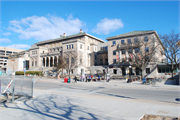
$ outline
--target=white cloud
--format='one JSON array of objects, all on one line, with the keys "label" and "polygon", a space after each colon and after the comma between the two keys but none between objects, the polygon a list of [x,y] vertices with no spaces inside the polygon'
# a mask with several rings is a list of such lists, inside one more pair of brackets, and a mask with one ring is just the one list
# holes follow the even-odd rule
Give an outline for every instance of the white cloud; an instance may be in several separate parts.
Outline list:
[{"label": "white cloud", "polygon": [[5,32],[7,33],[3,33],[3,35],[8,36],[12,34],[9,32]]},{"label": "white cloud", "polygon": [[32,46],[30,46],[26,44],[12,44],[14,45],[9,45],[5,47],[20,49],[28,49]]},{"label": "white cloud", "polygon": [[37,16],[33,16],[25,18],[23,18],[19,21],[16,20],[10,21],[10,25],[8,29],[12,31],[20,34],[19,37],[21,39],[28,39],[33,38],[40,41],[50,39],[57,38],[64,33],[66,33],[66,35],[69,35],[74,34],[79,32],[79,30],[85,26],[85,23],[80,20],[77,18],[73,18],[72,14],[70,14],[67,19],[62,19],[64,18],[49,15],[49,17],[40,16],[42,17]]},{"label": "white cloud", "polygon": [[122,23],[121,19],[111,19],[105,18],[101,20],[92,31],[93,32],[99,34],[109,34],[109,33],[119,29],[122,28],[123,28],[124,24]]},{"label": "white cloud", "polygon": [[8,38],[0,38],[0,42],[8,43],[12,43],[11,42]]}]

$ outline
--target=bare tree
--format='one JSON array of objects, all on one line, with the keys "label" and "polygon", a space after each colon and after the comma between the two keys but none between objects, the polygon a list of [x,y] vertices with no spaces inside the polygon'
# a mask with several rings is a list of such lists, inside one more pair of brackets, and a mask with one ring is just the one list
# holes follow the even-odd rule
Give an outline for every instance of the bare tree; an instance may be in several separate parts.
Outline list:
[{"label": "bare tree", "polygon": [[67,65],[63,57],[61,55],[58,60],[58,63],[54,64],[54,68],[53,69],[57,71],[57,75],[59,75],[59,74],[62,70],[62,75],[63,73],[63,68],[64,70]]},{"label": "bare tree", "polygon": [[83,65],[83,63],[82,52],[78,52],[72,51],[68,50],[70,51],[65,51],[63,57],[62,56],[60,62],[58,66],[60,66],[57,68],[65,69],[67,72],[70,78],[72,72],[73,73],[75,70],[77,68],[81,65]]},{"label": "bare tree", "polygon": [[161,34],[159,35],[163,42],[164,46],[164,50],[162,49],[159,51],[163,54],[164,54],[167,59],[166,65],[167,63],[167,65],[172,67],[171,68],[170,70],[172,74],[172,80],[174,76],[173,73],[173,71],[176,70],[177,66],[178,68],[178,64],[180,61],[180,48],[177,43],[179,42],[180,38],[180,33],[175,33],[173,29],[169,34]]},{"label": "bare tree", "polygon": [[121,44],[121,48],[119,45],[119,50],[121,49],[123,53],[123,49],[125,53],[128,52],[128,57],[121,58],[123,59],[116,62],[121,63],[127,62],[131,65],[137,68],[139,68],[139,72],[141,73],[141,79],[144,78],[144,72],[146,68],[150,63],[151,62],[157,62],[157,57],[156,59],[155,55],[157,51],[157,47],[161,44],[160,43],[154,36],[138,36],[134,38],[134,42],[132,42]]}]

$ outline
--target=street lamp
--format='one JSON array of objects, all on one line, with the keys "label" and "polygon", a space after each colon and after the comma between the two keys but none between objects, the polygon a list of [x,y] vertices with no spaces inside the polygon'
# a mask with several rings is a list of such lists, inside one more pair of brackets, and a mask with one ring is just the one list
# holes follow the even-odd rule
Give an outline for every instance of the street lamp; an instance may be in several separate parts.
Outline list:
[{"label": "street lamp", "polygon": [[129,82],[131,82],[131,66],[129,66]]}]

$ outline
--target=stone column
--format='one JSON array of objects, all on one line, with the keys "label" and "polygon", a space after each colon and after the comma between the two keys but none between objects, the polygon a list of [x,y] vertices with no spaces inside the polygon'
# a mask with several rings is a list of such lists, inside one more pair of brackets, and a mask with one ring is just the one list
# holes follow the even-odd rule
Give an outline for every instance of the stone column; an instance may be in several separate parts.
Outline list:
[{"label": "stone column", "polygon": [[53,55],[52,59],[53,57],[52,62],[52,66],[54,66],[54,61],[55,57]]},{"label": "stone column", "polygon": [[119,59],[120,63],[122,61],[121,58],[122,60],[121,54],[121,50],[119,50]]},{"label": "stone column", "polygon": [[49,59],[49,66],[47,67],[50,67],[50,58],[52,57],[48,57]]},{"label": "stone column", "polygon": [[57,60],[57,64],[58,64],[58,60],[59,58],[60,57],[56,56]]}]

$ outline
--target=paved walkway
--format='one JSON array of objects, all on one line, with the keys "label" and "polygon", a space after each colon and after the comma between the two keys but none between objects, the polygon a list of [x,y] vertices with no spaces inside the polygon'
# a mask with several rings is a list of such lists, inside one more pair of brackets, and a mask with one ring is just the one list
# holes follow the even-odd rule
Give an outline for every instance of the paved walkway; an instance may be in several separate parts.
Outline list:
[{"label": "paved walkway", "polygon": [[[26,101],[21,100],[22,103],[15,104],[9,103],[4,104],[0,104],[0,120],[33,120],[31,119],[38,120],[52,120],[56,119],[65,120],[85,120],[83,119],[92,120],[139,120],[144,114],[163,115],[165,116],[180,117],[180,103],[166,103],[154,101],[146,100],[142,100],[126,98],[94,94],[94,92],[87,90],[74,89],[73,91],[67,88],[56,88],[58,89],[42,90],[34,90],[34,94],[36,98]],[[157,83],[156,87],[149,85],[142,85],[141,82],[133,82],[132,84],[128,84],[124,81],[113,80],[108,83],[103,81],[99,82],[88,82],[90,83],[82,82],[78,82],[79,85],[98,86],[108,85],[110,87],[116,87],[114,88],[122,87],[147,89],[165,89],[178,90],[180,86],[169,86],[162,83]],[[50,80],[51,82],[55,82],[64,84],[63,80],[59,80],[53,79],[55,80]],[[44,82],[48,82],[49,80],[39,80]]]},{"label": "paved walkway", "polygon": [[[180,90],[180,85],[172,85],[171,84],[169,81],[168,84],[164,84],[168,82],[164,81],[160,82],[156,82],[156,85],[152,86],[154,85],[148,85],[142,84],[142,81],[136,81],[129,83],[126,82],[126,80],[110,80],[110,82],[106,82],[105,80],[100,80],[102,81],[93,82],[95,81],[89,82],[82,82],[78,81],[77,83],[79,84],[86,85],[91,86],[89,85],[96,86],[97,86],[105,84],[109,86],[109,87],[113,87],[120,88],[118,87],[124,88],[128,88],[126,87],[130,88],[143,89],[160,89],[164,90],[162,89],[167,90]],[[37,81],[50,82],[50,81],[53,82],[59,82],[63,83],[64,82],[63,78],[59,79],[37,79]],[[74,84],[72,83],[65,83],[68,84]],[[173,80],[172,83],[173,84]]]}]

